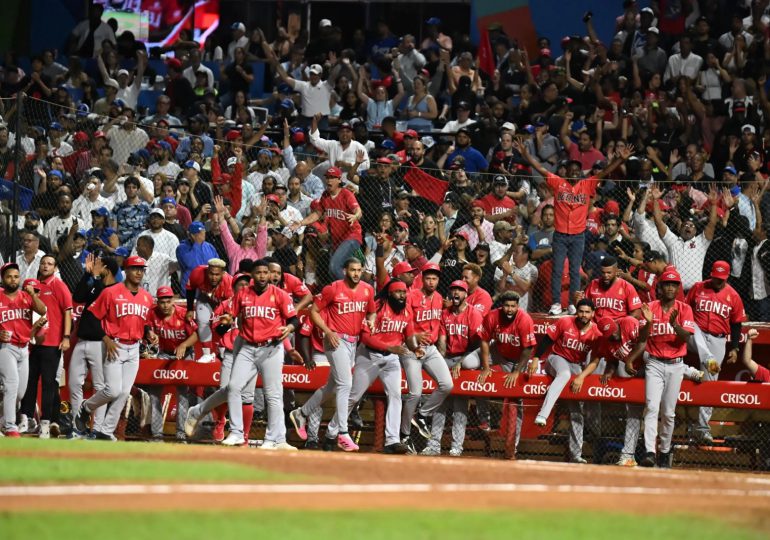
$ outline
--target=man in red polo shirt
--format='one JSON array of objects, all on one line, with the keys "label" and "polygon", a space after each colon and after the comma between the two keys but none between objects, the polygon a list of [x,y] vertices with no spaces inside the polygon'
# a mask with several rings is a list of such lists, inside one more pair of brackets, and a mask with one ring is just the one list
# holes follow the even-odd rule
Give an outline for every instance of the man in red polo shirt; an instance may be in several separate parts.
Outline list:
[{"label": "man in red polo shirt", "polygon": [[[583,258],[588,209],[601,179],[609,175],[634,153],[632,144],[622,150],[609,165],[597,174],[588,178],[582,178],[582,166],[579,161],[570,160],[567,168],[568,178],[562,178],[552,173],[540,164],[535,157],[531,155],[525,145],[515,142],[514,146],[545,179],[554,194],[555,228],[553,239],[553,268],[561,269],[565,259],[569,259],[570,289],[569,293],[570,303],[568,309],[570,315],[575,314],[574,297],[580,287],[580,269]],[[560,296],[561,275],[554,272],[551,281],[551,295],[554,300],[549,312],[553,315],[560,315],[564,307],[556,301]]]},{"label": "man in red polo shirt", "polygon": [[330,230],[332,245],[332,254],[329,264],[329,269],[333,279],[340,280],[344,278],[345,262],[359,250],[363,240],[361,223],[362,211],[353,193],[342,187],[342,172],[338,167],[332,166],[326,171],[325,178],[327,187],[320,199],[311,205],[311,213],[300,222],[295,222],[290,225],[291,230],[295,231],[301,227],[313,224],[323,217]]}]

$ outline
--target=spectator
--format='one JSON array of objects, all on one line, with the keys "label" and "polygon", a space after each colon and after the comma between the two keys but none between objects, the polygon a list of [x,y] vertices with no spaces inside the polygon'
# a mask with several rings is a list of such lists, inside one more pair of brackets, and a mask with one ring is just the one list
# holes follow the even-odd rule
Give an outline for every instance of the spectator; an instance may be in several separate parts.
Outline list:
[{"label": "spectator", "polygon": [[115,206],[113,213],[113,222],[120,244],[130,251],[134,246],[136,236],[143,231],[150,213],[150,206],[139,198],[139,180],[134,177],[130,177],[125,180],[124,185],[126,200]]},{"label": "spectator", "polygon": [[461,127],[456,131],[455,138],[455,146],[449,148],[443,162],[439,159],[439,165],[446,163],[453,164],[458,157],[463,158],[463,169],[468,173],[484,172],[488,167],[488,163],[481,153],[471,145],[471,140],[470,133],[467,128]]},{"label": "spectator", "polygon": [[219,258],[217,252],[213,245],[206,241],[206,226],[199,221],[193,221],[187,229],[189,238],[181,242],[177,248],[176,252],[176,256],[182,275],[180,281],[183,290],[186,286],[190,272],[198,266],[205,264],[211,259]]},{"label": "spectator", "polygon": [[136,248],[136,254],[146,260],[146,268],[143,280],[142,285],[151,295],[156,296],[157,290],[161,287],[167,287],[171,286],[171,276],[178,271],[179,265],[175,259],[176,256],[170,257],[164,253],[155,249],[156,244],[152,236],[148,235],[137,237]]},{"label": "spectator", "polygon": [[[77,217],[72,214],[72,209],[73,203],[71,195],[65,193],[61,193],[58,198],[58,215],[50,218],[46,223],[45,228],[45,235],[52,246],[57,246],[59,237],[69,232],[73,225],[80,229],[80,224]],[[55,252],[58,252],[58,248],[55,248]]]},{"label": "spectator", "polygon": [[21,248],[16,254],[16,261],[19,267],[20,280],[23,281],[27,279],[36,279],[41,259],[45,256],[45,252],[39,249],[40,243],[40,237],[37,232],[29,231],[24,231],[20,234]]},{"label": "spectator", "polygon": [[176,249],[179,244],[179,240],[176,235],[164,227],[166,222],[164,210],[158,208],[154,208],[149,212],[148,221],[149,228],[145,229],[139,233],[137,239],[146,236],[152,237],[155,246],[157,246],[157,251],[166,255],[172,259],[176,256]]}]

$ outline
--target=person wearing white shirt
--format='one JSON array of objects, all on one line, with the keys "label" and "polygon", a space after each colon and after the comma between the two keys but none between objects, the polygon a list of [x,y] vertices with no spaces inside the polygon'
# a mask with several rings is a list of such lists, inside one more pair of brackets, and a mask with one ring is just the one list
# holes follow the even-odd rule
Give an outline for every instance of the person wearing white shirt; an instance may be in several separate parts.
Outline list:
[{"label": "person wearing white shirt", "polygon": [[519,307],[524,310],[528,310],[529,294],[537,280],[539,273],[538,268],[530,262],[529,258],[531,251],[528,245],[521,245],[519,253],[513,255],[513,264],[511,267],[512,272],[506,276],[506,284],[520,295]]},{"label": "person wearing white shirt", "polygon": [[402,39],[398,47],[399,51],[398,61],[399,71],[406,92],[410,94],[413,93],[413,81],[416,75],[418,75],[427,62],[425,56],[415,48],[415,39],[413,35],[407,34]]},{"label": "person wearing white shirt", "polygon": [[227,56],[230,62],[235,62],[235,50],[238,48],[242,48],[247,51],[249,47],[249,38],[245,35],[246,31],[245,25],[241,22],[236,22],[231,25],[232,36],[233,40],[228,45],[227,52]]},{"label": "person wearing white shirt", "polygon": [[[343,162],[354,165],[357,161],[357,156],[362,156],[362,160],[356,171],[360,172],[369,169],[370,165],[369,157],[363,145],[353,139],[353,132],[351,126],[347,123],[342,123],[339,127],[337,133],[338,137],[338,141],[321,139],[316,120],[314,117],[309,135],[310,143],[327,154],[329,163],[334,166],[338,166],[338,162]],[[343,180],[346,179],[347,172],[343,176]]]},{"label": "person wearing white shirt", "polygon": [[51,217],[46,223],[44,229],[44,233],[54,251],[58,251],[57,246],[57,242],[60,236],[69,232],[73,224],[77,224],[78,228],[82,228],[77,217],[72,214],[73,203],[71,195],[63,193],[58,196],[57,205],[58,215]]},{"label": "person wearing white shirt", "polygon": [[470,104],[466,101],[460,101],[457,106],[457,119],[448,121],[442,129],[441,133],[455,133],[460,129],[469,126],[477,122],[470,118]]},{"label": "person wearing white shirt", "polygon": [[703,61],[701,57],[691,52],[692,48],[691,38],[687,34],[680,36],[680,52],[672,55],[669,58],[663,79],[665,83],[670,79],[685,76],[695,81],[698,77]]},{"label": "person wearing white shirt", "polygon": [[28,231],[24,231],[20,233],[21,248],[16,254],[16,261],[19,266],[20,284],[26,279],[32,278],[37,279],[39,266],[41,259],[45,256],[45,252],[39,249],[40,242],[39,237],[36,233]]},{"label": "person wearing white shirt", "polygon": [[743,35],[747,48],[752,44],[754,37],[743,29],[743,22],[739,14],[734,14],[731,21],[731,27],[730,31],[723,34],[718,38],[718,42],[725,51],[729,51],[733,48],[735,39],[739,35]]},{"label": "person wearing white shirt", "polygon": [[146,270],[142,282],[142,287],[148,291],[154,297],[158,288],[162,286],[171,286],[171,274],[178,271],[178,262],[164,253],[154,250],[155,244],[152,236],[138,236],[136,246],[136,253],[146,260]]},{"label": "person wearing white shirt", "polygon": [[150,228],[138,234],[138,238],[145,236],[153,237],[154,245],[154,253],[162,253],[166,255],[171,259],[176,259],[176,250],[179,244],[179,240],[176,235],[162,227],[165,223],[165,214],[163,210],[159,208],[155,208],[150,212],[148,220]]},{"label": "person wearing white shirt", "polygon": [[755,231],[755,236],[759,241],[752,251],[751,268],[752,271],[751,296],[750,300],[747,304],[747,309],[751,321],[770,322],[770,286],[768,279],[770,276],[770,245],[768,242],[768,231],[766,227],[761,227]]},{"label": "person wearing white shirt", "polygon": [[206,74],[207,85],[207,89],[213,90],[215,80],[214,75],[211,69],[201,63],[201,56],[200,52],[197,48],[190,51],[189,56],[190,65],[183,70],[183,75],[190,83],[193,88],[195,87],[197,73],[202,72]]},{"label": "person wearing white shirt", "polygon": [[132,109],[125,108],[122,112],[122,115],[111,121],[105,127],[105,134],[110,146],[113,151],[113,158],[119,163],[125,163],[133,152],[146,147],[149,141],[149,136],[145,131],[137,126],[134,120],[135,114]]},{"label": "person wearing white shirt", "polygon": [[104,207],[111,211],[114,205],[113,201],[105,197],[101,196],[101,182],[98,177],[92,176],[88,181],[82,194],[72,203],[72,214],[77,218],[83,229],[88,230],[92,228],[91,212],[101,207]]},{"label": "person wearing white shirt", "polygon": [[[102,50],[103,42],[108,41],[116,46],[116,40],[114,32],[111,26],[101,20],[104,9],[104,5],[95,3],[91,6],[88,19],[78,23],[72,31],[70,38],[69,49],[71,54],[75,54],[79,56],[95,57],[98,52]],[[89,36],[92,36],[92,43],[89,43]]]},{"label": "person wearing white shirt", "polygon": [[669,255],[669,262],[679,271],[682,281],[681,285],[685,293],[696,283],[702,280],[703,267],[707,250],[713,238],[718,218],[717,211],[717,192],[713,191],[709,193],[710,210],[708,223],[702,233],[696,235],[697,229],[695,222],[690,218],[682,222],[679,236],[673,233],[663,221],[662,211],[658,203],[662,194],[658,188],[654,186],[651,193],[653,197],[653,214],[656,227],[659,235],[666,247]]},{"label": "person wearing white shirt", "polygon": [[306,126],[317,115],[322,115],[325,128],[327,118],[330,113],[332,97],[334,90],[334,82],[333,77],[325,81],[321,79],[323,72],[322,66],[318,64],[313,64],[307,69],[308,81],[297,80],[289,75],[280,63],[267,42],[263,41],[262,46],[267,58],[282,80],[300,94],[301,102],[301,116]]},{"label": "person wearing white shirt", "polygon": [[149,166],[147,172],[147,176],[151,178],[155,176],[155,174],[160,172],[166,176],[167,180],[175,181],[178,175],[183,170],[176,162],[170,161],[172,148],[170,144],[166,141],[159,141],[155,147],[155,156],[157,161]]}]

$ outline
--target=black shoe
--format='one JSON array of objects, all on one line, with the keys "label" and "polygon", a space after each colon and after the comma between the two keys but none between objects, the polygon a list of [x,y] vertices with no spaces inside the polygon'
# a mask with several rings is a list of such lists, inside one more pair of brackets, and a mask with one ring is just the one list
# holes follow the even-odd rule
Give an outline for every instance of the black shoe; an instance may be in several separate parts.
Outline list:
[{"label": "black shoe", "polygon": [[417,453],[415,446],[409,435],[402,435],[401,443],[407,448],[407,453],[411,455],[416,455]]},{"label": "black shoe", "polygon": [[358,410],[354,410],[349,416],[348,422],[349,426],[349,429],[354,430],[361,430],[365,427],[364,423],[359,414]]},{"label": "black shoe", "polygon": [[664,453],[661,452],[658,457],[657,464],[658,467],[668,469],[672,468],[672,452]]},{"label": "black shoe", "polygon": [[656,463],[656,458],[655,453],[651,452],[647,452],[644,457],[639,463],[640,466],[645,467],[654,467]]},{"label": "black shoe", "polygon": [[75,430],[81,433],[85,433],[88,429],[88,425],[90,418],[90,414],[85,408],[85,403],[82,403],[79,410],[75,418]]},{"label": "black shoe", "polygon": [[406,454],[410,451],[405,444],[399,442],[384,446],[383,453],[388,454],[399,454],[401,455]]},{"label": "black shoe", "polygon": [[429,439],[431,435],[430,430],[428,423],[427,418],[422,415],[418,413],[412,420],[412,424],[417,428],[421,436],[426,439]]},{"label": "black shoe", "polygon": [[307,440],[304,445],[304,449],[311,450],[319,450],[320,448],[319,444],[317,440]]},{"label": "black shoe", "polygon": [[337,446],[337,439],[335,438],[331,438],[325,437],[323,442],[322,445],[322,450],[330,452],[330,451],[334,451]]},{"label": "black shoe", "polygon": [[94,432],[94,439],[97,440],[101,440],[115,442],[118,440],[115,436],[107,434],[100,432]]}]

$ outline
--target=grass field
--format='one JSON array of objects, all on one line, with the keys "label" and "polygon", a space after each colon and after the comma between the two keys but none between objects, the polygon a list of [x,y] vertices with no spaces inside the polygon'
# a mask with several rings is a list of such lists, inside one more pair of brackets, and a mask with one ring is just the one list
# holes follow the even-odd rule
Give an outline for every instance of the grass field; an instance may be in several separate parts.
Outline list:
[{"label": "grass field", "polygon": [[536,539],[647,540],[658,538],[713,540],[759,540],[766,535],[715,521],[688,516],[636,516],[606,512],[528,512],[428,511],[395,510],[391,511],[318,512],[262,511],[224,513],[202,512],[58,514],[47,514],[44,520],[27,513],[0,514],[0,528],[7,539],[32,538],[42,540],[75,537],[79,540],[124,540],[158,539],[159,535],[187,540],[260,536],[285,540],[340,538],[359,538],[367,540],[391,540],[395,538],[450,540],[481,540],[514,537],[520,540]]}]

